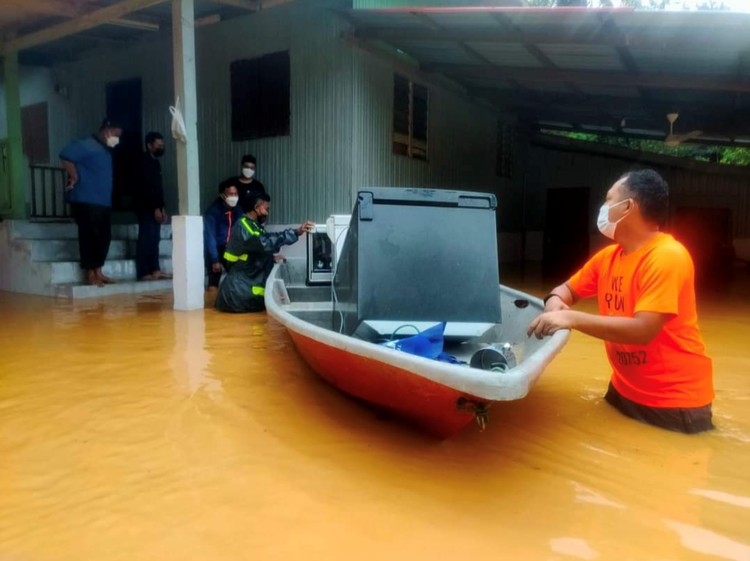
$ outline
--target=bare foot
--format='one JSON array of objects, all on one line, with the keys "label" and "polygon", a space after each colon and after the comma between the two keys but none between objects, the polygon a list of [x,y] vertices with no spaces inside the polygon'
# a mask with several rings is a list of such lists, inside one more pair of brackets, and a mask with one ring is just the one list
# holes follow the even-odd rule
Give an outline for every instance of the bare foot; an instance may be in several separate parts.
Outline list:
[{"label": "bare foot", "polygon": [[98,286],[104,286],[104,282],[100,279],[95,270],[86,270],[85,275],[85,282],[87,285]]},{"label": "bare foot", "polygon": [[158,279],[160,277],[158,277],[154,274],[150,274],[139,278],[139,281],[153,281]]},{"label": "bare foot", "polygon": [[218,287],[212,286],[210,286],[206,288],[206,292],[209,293],[215,293],[218,291]]},{"label": "bare foot", "polygon": [[100,267],[95,272],[103,284],[116,284],[116,281],[104,275]]}]

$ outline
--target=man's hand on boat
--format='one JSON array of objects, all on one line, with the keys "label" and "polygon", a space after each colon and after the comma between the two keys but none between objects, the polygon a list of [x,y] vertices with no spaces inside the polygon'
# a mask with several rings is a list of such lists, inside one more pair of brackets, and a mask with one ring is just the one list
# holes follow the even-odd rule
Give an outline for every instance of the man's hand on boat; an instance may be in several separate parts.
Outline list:
[{"label": "man's hand on boat", "polygon": [[306,221],[297,229],[296,230],[297,235],[300,236],[304,233],[306,232],[310,232],[314,231],[315,227],[315,223],[311,221]]},{"label": "man's hand on boat", "polygon": [[286,261],[286,259],[284,255],[280,254],[275,254],[274,257],[274,262],[277,263],[285,263]]},{"label": "man's hand on boat", "polygon": [[563,309],[564,310],[546,312],[537,317],[530,325],[527,331],[527,336],[530,337],[533,335],[540,339],[551,335],[560,330],[573,328],[575,313],[569,310]]}]

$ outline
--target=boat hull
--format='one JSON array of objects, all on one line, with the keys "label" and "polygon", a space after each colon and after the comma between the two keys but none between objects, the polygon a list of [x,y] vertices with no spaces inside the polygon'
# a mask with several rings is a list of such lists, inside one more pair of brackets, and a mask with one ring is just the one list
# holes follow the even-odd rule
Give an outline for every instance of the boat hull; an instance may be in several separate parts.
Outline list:
[{"label": "boat hull", "polygon": [[312,339],[290,330],[290,334],[297,350],[308,365],[322,378],[343,392],[368,402],[416,425],[433,436],[444,439],[459,433],[475,420],[477,410],[484,410],[487,401],[435,382],[401,368],[367,357],[354,354]]},{"label": "boat hull", "polygon": [[[316,288],[305,285],[306,261],[299,259],[288,259],[286,263],[275,265],[267,282],[265,300],[268,314],[286,327],[301,357],[319,376],[346,394],[370,403],[412,423],[435,436],[446,438],[456,434],[476,420],[481,428],[487,420],[487,409],[492,403],[522,399],[527,395],[553,357],[564,347],[569,335],[569,331],[559,331],[543,341],[526,338],[527,325],[544,309],[540,300],[504,286],[498,287],[503,309],[502,322],[490,331],[491,341],[511,341],[515,353],[521,357],[520,364],[502,373],[493,372],[419,357],[339,333],[332,329],[333,308],[330,301],[330,288]],[[457,358],[469,361],[474,344],[480,347],[488,343],[478,340],[461,349],[455,349]]]}]

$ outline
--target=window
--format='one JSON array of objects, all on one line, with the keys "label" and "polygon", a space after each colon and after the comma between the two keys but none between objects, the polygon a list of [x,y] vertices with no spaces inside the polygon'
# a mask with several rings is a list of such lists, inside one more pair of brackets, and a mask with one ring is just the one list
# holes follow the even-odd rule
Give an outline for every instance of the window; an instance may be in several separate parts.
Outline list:
[{"label": "window", "polygon": [[46,102],[36,104],[24,107],[21,110],[23,152],[28,158],[30,164],[49,164],[48,106]]},{"label": "window", "polygon": [[414,83],[402,76],[395,74],[394,85],[393,140],[393,153],[423,160],[428,160],[429,100],[429,92],[426,87]]},{"label": "window", "polygon": [[232,141],[238,141],[278,136],[288,136],[290,132],[290,62],[289,51],[270,54],[259,58],[234,61],[230,66],[232,118]]},{"label": "window", "polygon": [[496,175],[505,178],[513,178],[513,164],[514,134],[514,129],[512,125],[498,121],[497,126],[496,157]]}]

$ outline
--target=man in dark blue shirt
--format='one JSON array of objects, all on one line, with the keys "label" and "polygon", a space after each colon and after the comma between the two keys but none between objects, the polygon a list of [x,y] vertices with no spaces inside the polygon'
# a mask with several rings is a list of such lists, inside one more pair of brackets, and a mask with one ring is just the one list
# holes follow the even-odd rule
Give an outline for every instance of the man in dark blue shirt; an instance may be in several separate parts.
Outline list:
[{"label": "man in dark blue shirt", "polygon": [[242,211],[238,203],[238,190],[234,185],[225,183],[220,188],[220,195],[204,213],[204,245],[205,261],[208,277],[208,287],[209,291],[215,290],[219,285],[223,269],[226,269],[226,262],[223,256],[233,226],[242,217]]},{"label": "man in dark blue shirt", "polygon": [[113,175],[111,151],[118,145],[123,128],[110,119],[105,119],[98,133],[90,137],[75,141],[65,147],[59,156],[68,174],[68,184],[66,188],[66,200],[71,206],[78,226],[80,261],[87,284],[100,286],[115,282],[102,273],[102,268],[106,260],[111,239],[111,216]]}]

